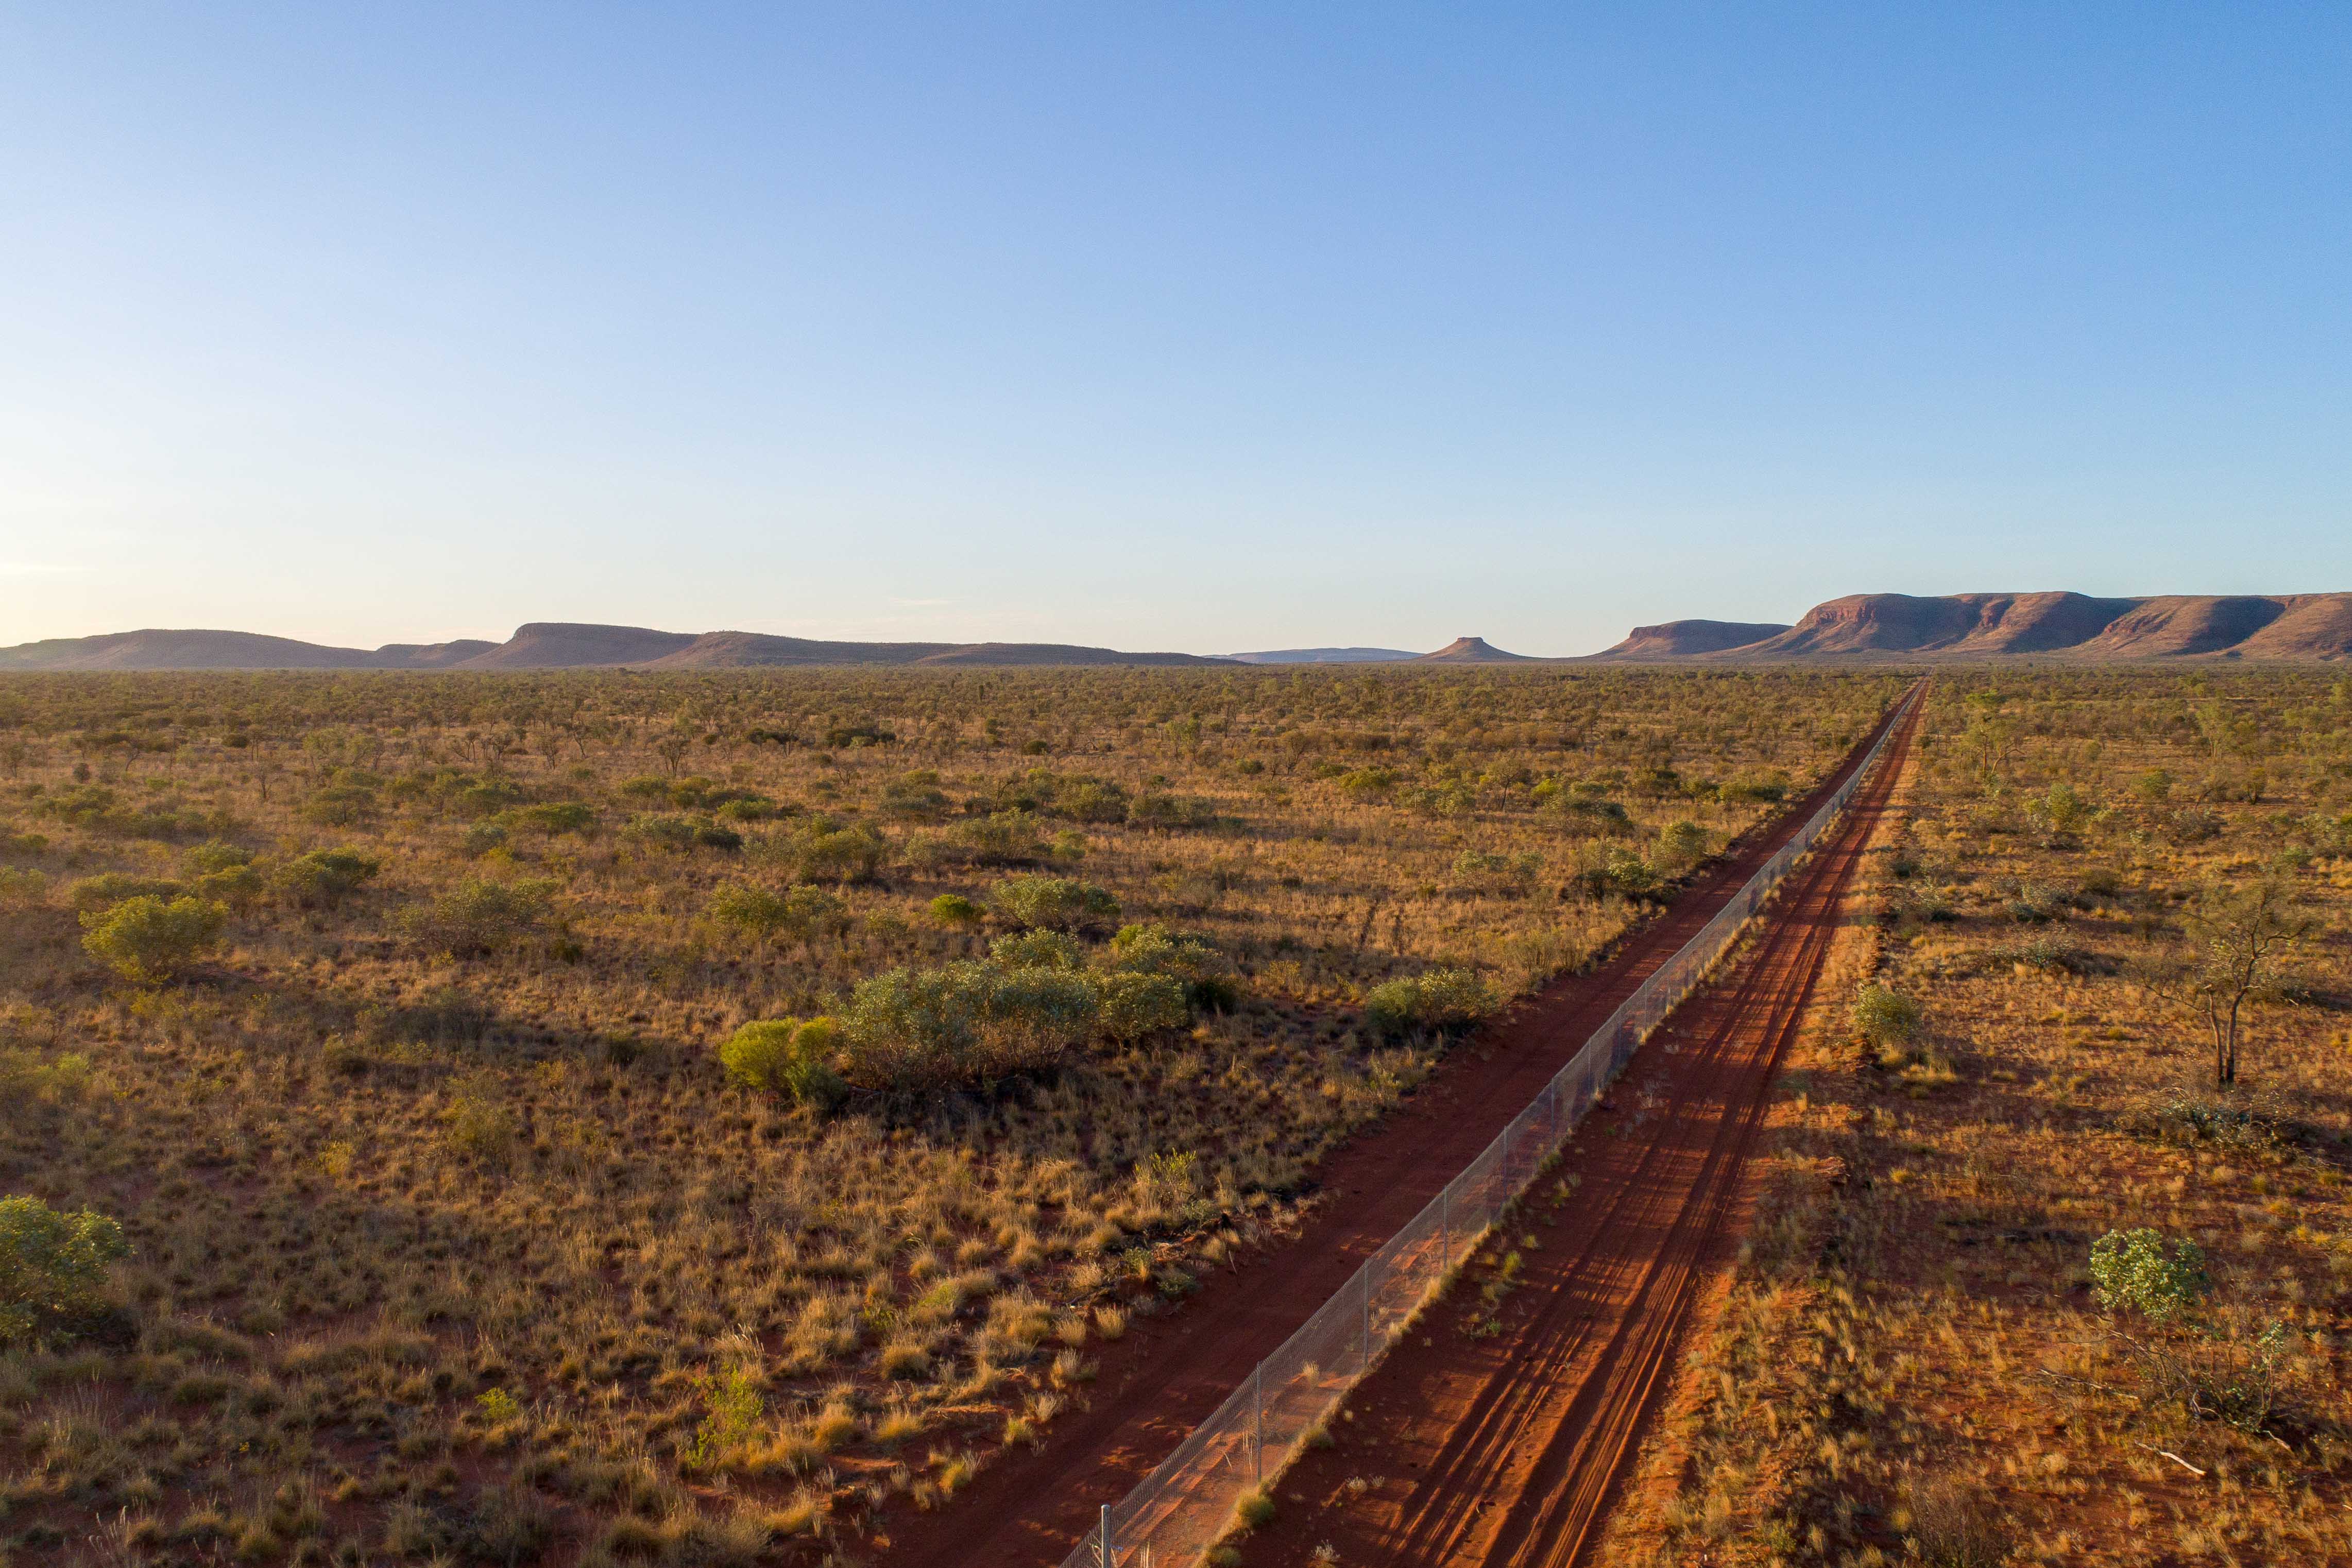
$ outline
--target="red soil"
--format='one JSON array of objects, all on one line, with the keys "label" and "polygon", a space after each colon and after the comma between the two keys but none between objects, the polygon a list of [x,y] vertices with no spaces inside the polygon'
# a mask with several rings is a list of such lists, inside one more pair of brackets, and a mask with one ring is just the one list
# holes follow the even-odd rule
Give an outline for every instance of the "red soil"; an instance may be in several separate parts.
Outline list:
[{"label": "red soil", "polygon": [[1234,1276],[1214,1277],[1196,1300],[1166,1319],[1146,1319],[1105,1351],[1087,1407],[1061,1417],[1042,1447],[1001,1454],[961,1496],[940,1510],[887,1521],[869,1543],[903,1568],[1057,1564],[1097,1521],[1100,1507],[1118,1500],[1422,1207],[1528,1103],[1640,982],[1685,945],[1853,769],[1876,736],[1874,731],[1811,796],[1709,869],[1660,916],[1630,934],[1608,961],[1584,974],[1563,977],[1508,1010],[1449,1055],[1412,1100],[1328,1160],[1318,1174],[1327,1195],[1294,1241],[1244,1263]]},{"label": "red soil", "polygon": [[[1277,1485],[1277,1518],[1249,1539],[1252,1563],[1305,1563],[1327,1542],[1343,1563],[1568,1568],[1590,1562],[1607,1508],[1668,1387],[1681,1342],[1753,1198],[1742,1173],[1769,1102],[1769,1083],[1810,1002],[1840,919],[1840,908],[1900,771],[1910,739],[1909,725],[1825,847],[1792,876],[1734,969],[1673,1014],[1567,1148],[1556,1179],[1549,1175],[1478,1267],[1353,1391],[1330,1447],[1308,1450]],[[1473,1285],[1494,1278],[1493,1255],[1510,1247],[1522,1258],[1516,1286],[1492,1303]]]}]

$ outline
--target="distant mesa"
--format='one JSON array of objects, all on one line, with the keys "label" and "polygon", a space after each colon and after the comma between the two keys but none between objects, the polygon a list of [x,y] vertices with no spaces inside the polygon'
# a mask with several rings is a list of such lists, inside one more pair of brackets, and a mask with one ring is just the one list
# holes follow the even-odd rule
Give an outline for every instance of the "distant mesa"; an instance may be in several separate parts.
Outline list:
[{"label": "distant mesa", "polygon": [[320,669],[495,670],[626,668],[739,668],[807,666],[1225,666],[1231,660],[1179,653],[1137,653],[1074,645],[1011,643],[878,643],[814,640],[742,632],[675,633],[639,627],[572,623],[530,623],[503,644],[474,639],[431,645],[390,645],[373,650],[332,647],[248,633],[212,630],[150,630],[37,642],[0,649],[0,670],[120,671]]},{"label": "distant mesa", "polygon": [[[2046,657],[2090,662],[2199,658],[2330,661],[2352,658],[2352,593],[2284,595],[2168,595],[2136,598],[2104,598],[2063,592],[1918,596],[1891,594],[1853,595],[1818,605],[1791,627],[1742,627],[1732,623],[1683,622],[1642,628],[1594,658],[1601,661],[1953,660]],[[1743,629],[1761,635],[1731,641]]]},{"label": "distant mesa", "polygon": [[1421,658],[1422,655],[1407,650],[1350,647],[1286,649],[1240,653],[1226,656],[1240,663],[1266,665],[1404,662]]},{"label": "distant mesa", "polygon": [[1465,636],[1434,652],[1419,656],[1416,663],[1515,663],[1541,662],[1529,657],[1510,653],[1495,647],[1481,637]]},{"label": "distant mesa", "polygon": [[1635,628],[1625,639],[1600,657],[1636,658],[1671,658],[1716,653],[1763,641],[1790,629],[1786,624],[1730,622],[1703,619],[1688,619]]}]

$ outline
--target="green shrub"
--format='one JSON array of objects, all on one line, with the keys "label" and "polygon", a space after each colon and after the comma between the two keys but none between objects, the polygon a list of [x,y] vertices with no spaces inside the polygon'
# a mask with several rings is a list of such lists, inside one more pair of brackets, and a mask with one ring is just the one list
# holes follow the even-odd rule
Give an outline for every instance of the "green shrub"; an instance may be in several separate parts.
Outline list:
[{"label": "green shrub", "polygon": [[157,984],[175,977],[215,949],[228,912],[222,905],[183,896],[169,901],[152,895],[131,898],[108,909],[82,912],[83,948],[127,979]]},{"label": "green shrub", "polygon": [[47,896],[48,878],[37,869],[0,867],[0,907],[28,908],[43,903]]},{"label": "green shrub", "polygon": [[788,1017],[745,1024],[720,1047],[720,1059],[730,1079],[759,1091],[784,1093],[795,1100],[826,1110],[837,1103],[847,1088],[832,1064],[840,1045],[838,1026],[828,1016],[804,1021]]},{"label": "green shrub", "polygon": [[982,918],[982,910],[970,899],[958,894],[942,894],[930,900],[927,908],[933,920],[943,927],[962,928],[978,924]]},{"label": "green shrub", "polygon": [[117,1221],[89,1210],[60,1213],[35,1196],[0,1197],[0,1343],[21,1343],[71,1329],[101,1311],[107,1266],[129,1256],[131,1249]]},{"label": "green shrub", "polygon": [[511,825],[550,836],[567,834],[586,837],[594,831],[598,816],[593,808],[583,802],[567,801],[545,803],[520,808],[509,815]]},{"label": "green shrub", "polygon": [[501,824],[491,820],[470,823],[459,837],[460,851],[469,858],[478,858],[506,846],[509,838],[509,829]]},{"label": "green shrub", "polygon": [[1045,844],[1034,816],[1028,811],[1008,810],[962,823],[953,829],[949,848],[952,858],[982,866],[1007,866],[1034,863],[1045,858]]},{"label": "green shrub", "polygon": [[377,792],[371,784],[349,782],[331,784],[314,792],[301,810],[305,819],[323,826],[347,827],[359,826],[372,820],[377,808]]},{"label": "green shrub", "polygon": [[785,917],[784,899],[772,889],[737,883],[716,889],[704,911],[712,921],[758,938],[768,936],[782,924]]},{"label": "green shrub", "polygon": [[78,913],[85,914],[107,909],[132,898],[146,897],[168,900],[181,896],[187,890],[184,884],[174,879],[142,877],[122,872],[109,872],[76,880],[68,887],[68,901]]},{"label": "green shrub", "polygon": [[705,847],[730,853],[742,847],[742,835],[709,819],[687,816],[651,814],[635,816],[622,829],[623,837],[636,843],[681,853]]},{"label": "green shrub", "polygon": [[920,770],[908,773],[885,785],[881,797],[882,810],[895,816],[916,818],[934,817],[946,813],[950,800],[940,787],[940,776],[935,770]]},{"label": "green shrub", "polygon": [[1372,800],[1385,798],[1397,784],[1398,776],[1393,771],[1383,767],[1368,767],[1342,773],[1338,776],[1337,784],[1341,793],[1355,800]]},{"label": "green shrub", "polygon": [[1056,1064],[1090,1036],[1097,1021],[1100,1003],[1093,979],[1080,973],[1045,969],[1009,969],[992,962],[964,962],[926,971],[900,967],[858,984],[842,1021],[844,1044],[839,1064],[845,1080],[859,1088],[898,1092],[919,1092],[981,1084]]},{"label": "green shrub", "polygon": [[1726,803],[1777,803],[1786,799],[1790,787],[1789,776],[1778,770],[1766,770],[1743,773],[1721,784],[1718,790],[1718,797]]},{"label": "green shrub", "polygon": [[1670,864],[1682,868],[1693,867],[1706,858],[1710,850],[1710,837],[1705,828],[1691,821],[1678,819],[1661,829],[1658,838],[1658,853]]},{"label": "green shrub", "polygon": [[991,893],[991,902],[1000,913],[1026,926],[1070,930],[1117,921],[1120,911],[1118,902],[1104,889],[1075,879],[1035,875],[1009,878],[998,883]]},{"label": "green shrub", "polygon": [[1056,794],[1054,805],[1060,814],[1076,821],[1114,826],[1127,821],[1129,812],[1129,795],[1123,787],[1107,781],[1082,778],[1067,782]]},{"label": "green shrub", "polygon": [[1190,1007],[1227,1011],[1239,1000],[1228,961],[1203,939],[1154,923],[1125,925],[1111,940],[1102,958],[1102,967],[1111,971],[1169,976],[1181,984]]},{"label": "green shrub", "polygon": [[304,907],[333,907],[379,873],[382,864],[376,857],[349,847],[340,848],[310,851],[275,868],[270,879],[282,893]]},{"label": "green shrub", "polygon": [[2202,1252],[2192,1240],[2181,1239],[2168,1257],[2161,1235],[2151,1228],[2112,1230],[2093,1244],[2089,1259],[2095,1296],[2102,1309],[2130,1308],[2154,1321],[2168,1321],[2191,1309],[2210,1286]]},{"label": "green shrub", "polygon": [[1034,929],[1001,937],[991,944],[990,958],[1008,969],[1042,968],[1045,969],[1076,970],[1083,967],[1084,951],[1076,940],[1060,931],[1047,929]]},{"label": "green shrub", "polygon": [[797,874],[805,881],[832,881],[845,884],[866,882],[874,878],[887,847],[881,836],[868,827],[856,826],[811,833],[802,836],[794,857]]},{"label": "green shrub", "polygon": [[1870,1045],[1883,1050],[1906,1046],[1919,1037],[1925,1030],[1925,1010],[1917,1001],[1882,984],[1865,984],[1859,987],[1849,1012],[1853,1030]]},{"label": "green shrub", "polygon": [[457,958],[496,953],[539,929],[551,912],[558,884],[548,879],[529,879],[509,883],[469,878],[426,906],[407,910],[404,921],[409,931],[436,950]]},{"label": "green shrub", "polygon": [[1458,968],[1436,968],[1418,976],[1402,977],[1382,983],[1368,994],[1365,1009],[1368,1022],[1385,1034],[1400,1035],[1418,1028],[1444,1033],[1465,1028],[1492,1011],[1496,1004],[1491,987],[1476,973]]},{"label": "green shrub", "polygon": [[1192,1013],[1184,984],[1172,975],[1124,971],[1103,973],[1096,979],[1100,1031],[1110,1039],[1129,1044],[1158,1030],[1180,1027],[1191,1022]]},{"label": "green shrub", "polygon": [[217,839],[213,839],[190,847],[183,858],[190,871],[199,876],[230,871],[250,866],[256,858],[254,852]]}]

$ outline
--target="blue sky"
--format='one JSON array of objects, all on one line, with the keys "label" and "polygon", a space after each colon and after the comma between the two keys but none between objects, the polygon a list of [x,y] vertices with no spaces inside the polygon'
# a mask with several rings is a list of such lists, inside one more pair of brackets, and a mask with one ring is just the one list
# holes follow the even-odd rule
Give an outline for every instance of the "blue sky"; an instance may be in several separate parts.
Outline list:
[{"label": "blue sky", "polygon": [[1051,639],[1207,651],[1336,642],[1425,647],[1473,632],[1527,653],[1582,653],[1659,618],[1791,619],[1818,599],[1860,590],[2308,591],[2352,584],[2352,10],[2126,6],[12,6],[0,21],[0,643],[152,625],[233,626],[352,644],[504,634],[527,618],[847,637]]}]

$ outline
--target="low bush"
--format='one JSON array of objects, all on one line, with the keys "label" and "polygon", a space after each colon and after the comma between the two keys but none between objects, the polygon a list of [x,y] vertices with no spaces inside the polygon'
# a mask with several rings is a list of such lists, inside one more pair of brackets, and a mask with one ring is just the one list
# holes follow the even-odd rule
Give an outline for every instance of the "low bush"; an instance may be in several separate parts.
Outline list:
[{"label": "low bush", "polygon": [[1448,1034],[1468,1026],[1493,1010],[1496,1002],[1491,987],[1475,973],[1457,968],[1437,968],[1420,975],[1392,979],[1374,987],[1365,1001],[1366,1019],[1379,1031],[1393,1036],[1419,1029]]},{"label": "low bush", "polygon": [[1118,921],[1120,910],[1119,903],[1103,888],[1074,879],[1044,876],[1021,876],[1003,879],[992,890],[990,902],[998,912],[1025,926],[1076,930]]},{"label": "low bush", "polygon": [[22,1343],[68,1331],[103,1310],[107,1266],[131,1255],[120,1224],[93,1211],[58,1212],[36,1196],[0,1197],[0,1344]]},{"label": "low bush", "polygon": [[836,1104],[847,1089],[833,1062],[840,1045],[839,1027],[832,1018],[822,1016],[804,1021],[791,1017],[753,1022],[740,1027],[720,1047],[720,1059],[730,1079],[758,1091],[783,1093],[795,1100],[824,1110]]},{"label": "low bush", "polygon": [[310,851],[275,868],[270,879],[279,891],[300,906],[333,908],[379,873],[382,864],[377,858],[352,847]]},{"label": "low bush", "polygon": [[1018,1073],[1056,1065],[1091,1037],[1101,1011],[1097,988],[1090,976],[1074,972],[1038,968],[1010,969],[990,961],[969,961],[928,970],[899,967],[859,984],[843,1017],[842,1075],[857,1088],[901,1094],[985,1084]]},{"label": "low bush", "polygon": [[143,877],[120,872],[108,872],[75,880],[67,889],[68,904],[79,913],[86,914],[105,910],[132,898],[146,897],[168,900],[178,897],[187,891],[184,883],[173,879]]},{"label": "low bush", "polygon": [[559,884],[548,879],[528,879],[508,883],[470,877],[427,905],[407,910],[403,921],[409,932],[433,949],[455,957],[486,956],[501,951],[539,929],[552,912],[552,901]]},{"label": "low bush", "polygon": [[184,896],[169,900],[147,895],[131,898],[104,910],[83,912],[80,918],[85,930],[83,948],[128,980],[158,984],[178,976],[215,948],[228,911],[220,904]]},{"label": "low bush", "polygon": [[1910,1045],[1925,1032],[1925,1010],[1917,1001],[1882,984],[1866,984],[1859,987],[1849,1009],[1850,1023],[1855,1035],[1873,1047],[1884,1051]]}]

